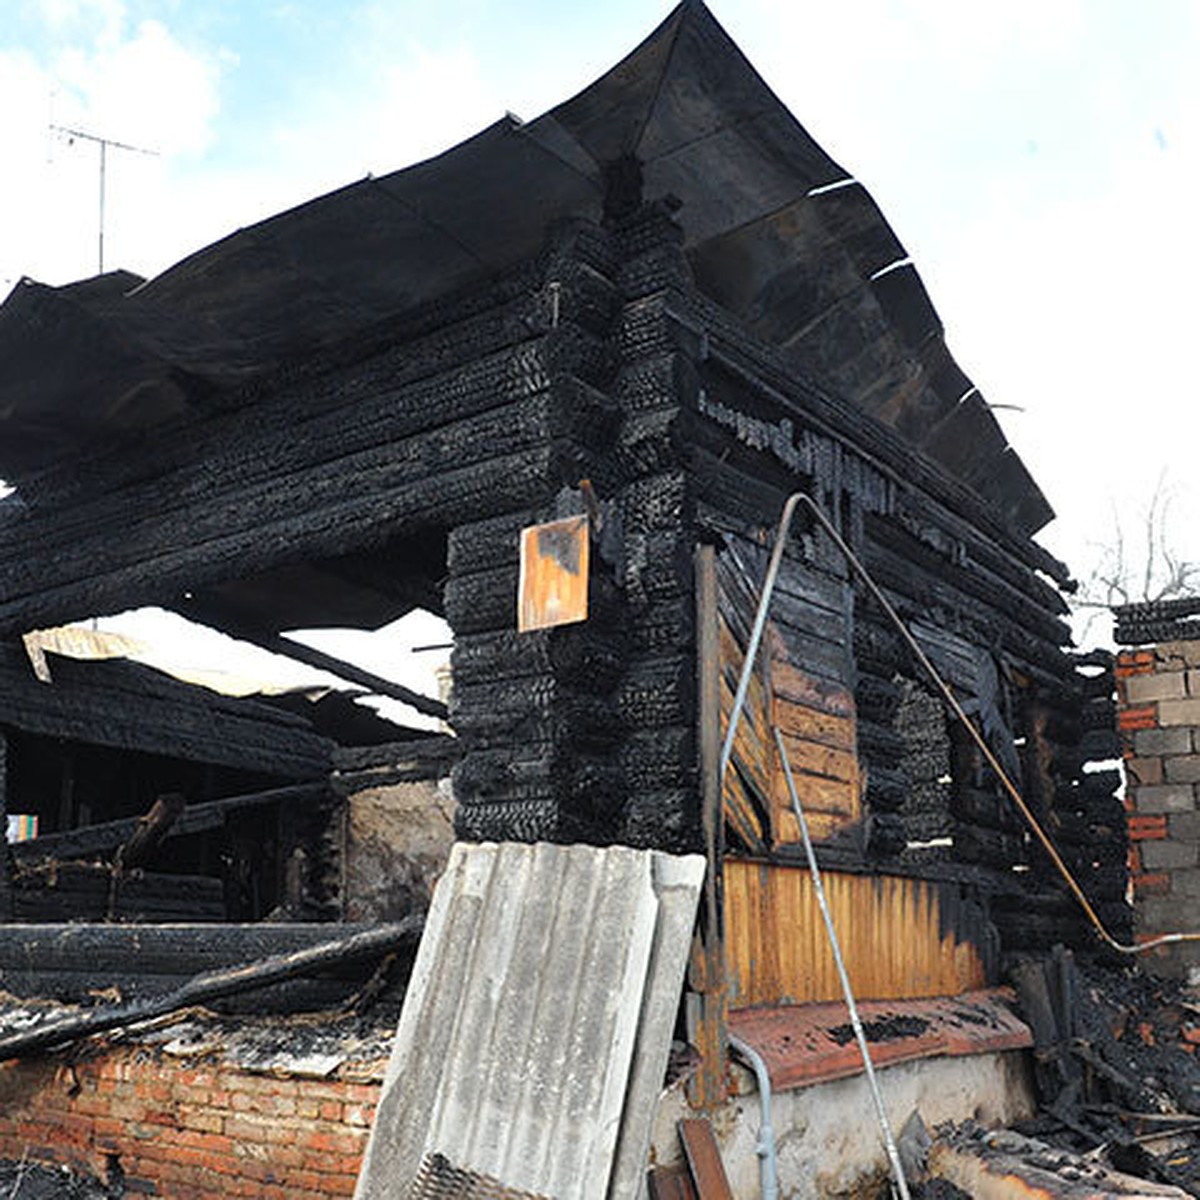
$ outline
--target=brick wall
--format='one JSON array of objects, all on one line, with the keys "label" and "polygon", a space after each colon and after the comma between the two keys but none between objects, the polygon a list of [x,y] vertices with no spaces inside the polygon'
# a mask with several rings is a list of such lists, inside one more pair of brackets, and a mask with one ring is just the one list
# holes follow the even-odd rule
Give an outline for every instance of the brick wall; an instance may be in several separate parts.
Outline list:
[{"label": "brick wall", "polygon": [[337,1077],[316,1079],[257,1072],[213,1060],[178,1059],[149,1046],[110,1048],[69,1061],[58,1055],[0,1064],[0,1157],[68,1165],[107,1179],[122,1176],[126,1193],[184,1200],[245,1196],[307,1200],[352,1194],[386,1063],[382,1061],[341,1070]]},{"label": "brick wall", "polygon": [[[1197,802],[1200,779],[1200,641],[1181,641],[1122,651],[1117,658],[1118,721],[1122,734],[1127,781],[1126,806],[1129,814],[1130,868],[1135,904],[1135,928],[1140,941],[1167,932],[1189,931],[1200,927],[1200,813]],[[1182,975],[1200,970],[1200,947],[1194,944],[1165,948],[1148,956],[1147,966],[1163,973]]]}]

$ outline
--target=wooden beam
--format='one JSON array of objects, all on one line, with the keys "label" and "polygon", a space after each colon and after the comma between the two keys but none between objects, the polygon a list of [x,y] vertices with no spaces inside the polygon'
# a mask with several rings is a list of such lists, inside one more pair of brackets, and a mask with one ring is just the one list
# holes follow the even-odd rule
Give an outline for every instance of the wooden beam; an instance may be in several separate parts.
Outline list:
[{"label": "wooden beam", "polygon": [[421,915],[328,941],[319,945],[242,966],[197,975],[180,987],[164,995],[95,1008],[51,1018],[26,1029],[0,1036],[0,1061],[20,1057],[119,1027],[134,1024],[221,998],[250,991],[359,959],[384,956],[418,940],[425,918]]},{"label": "wooden beam", "polygon": [[233,637],[333,674],[340,678],[360,685],[373,694],[385,696],[406,703],[422,714],[445,720],[449,717],[448,707],[441,701],[423,695],[399,684],[240,617],[226,606],[210,600],[203,602],[184,602],[176,606],[182,616],[213,627]]},{"label": "wooden beam", "polygon": [[692,994],[688,1015],[689,1037],[702,1056],[699,1068],[689,1081],[689,1102],[696,1107],[711,1111],[725,1100],[727,1092],[727,1004],[722,883],[723,841],[722,796],[720,773],[720,659],[715,549],[710,545],[697,547],[695,562],[697,665],[699,680],[698,729],[702,827],[707,864],[704,899],[689,971],[689,983]]},{"label": "wooden beam", "polygon": [[[61,860],[82,857],[112,849],[129,841],[143,822],[143,817],[131,817],[46,835],[11,847],[14,859],[25,862],[51,858]],[[308,783],[228,797],[187,806],[165,834],[168,838],[199,832],[222,825],[228,813],[243,808],[279,802],[296,802],[319,799],[326,791],[325,783]]]}]

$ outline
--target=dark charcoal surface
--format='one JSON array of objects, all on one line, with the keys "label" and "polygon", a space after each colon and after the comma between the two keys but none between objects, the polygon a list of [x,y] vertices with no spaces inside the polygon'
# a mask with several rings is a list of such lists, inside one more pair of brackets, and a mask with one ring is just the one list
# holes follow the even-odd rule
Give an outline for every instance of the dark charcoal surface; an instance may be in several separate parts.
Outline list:
[{"label": "dark charcoal surface", "polygon": [[[918,1037],[928,1029],[928,1022],[920,1018],[909,1016],[891,1016],[863,1023],[863,1030],[868,1042],[885,1042],[907,1037]],[[849,1023],[829,1029],[829,1036],[840,1045],[845,1045],[852,1041],[855,1036],[853,1028]]]},{"label": "dark charcoal surface", "polygon": [[78,1174],[65,1169],[26,1162],[0,1161],[0,1195],[7,1200],[107,1200],[123,1194],[123,1189],[111,1190],[94,1177]]},{"label": "dark charcoal surface", "polygon": [[[1116,1168],[1136,1176],[1178,1187],[1200,1197],[1200,1065],[1193,1049],[1200,1040],[1200,998],[1177,981],[1156,979],[1135,970],[1081,962],[1074,968],[1072,1024],[1067,1040],[1046,1059],[1038,1074],[1040,1112],[1017,1130],[1064,1149],[1085,1153],[1103,1146],[1102,1157]],[[1174,1137],[1147,1139],[1173,1129]]]}]

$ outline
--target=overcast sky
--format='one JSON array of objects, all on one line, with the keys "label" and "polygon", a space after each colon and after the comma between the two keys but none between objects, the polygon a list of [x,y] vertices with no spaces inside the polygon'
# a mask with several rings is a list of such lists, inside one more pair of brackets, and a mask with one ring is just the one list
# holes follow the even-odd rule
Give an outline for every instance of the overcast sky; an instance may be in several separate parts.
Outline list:
[{"label": "overcast sky", "polygon": [[[1195,285],[1200,272],[1200,4],[1185,0],[1009,0],[1003,4],[950,0],[712,0],[717,17],[809,132],[872,192],[923,276],[959,361],[990,402],[1060,516],[1041,540],[1086,575],[1097,542],[1111,540],[1115,507],[1134,527],[1162,472],[1175,495],[1173,538],[1180,552],[1200,560],[1200,489],[1196,485]],[[106,265],[150,274],[233,229],[371,172],[384,173],[441,150],[510,111],[529,119],[588,84],[650,32],[671,6],[659,0],[582,5],[527,0],[364,3],[328,0],[5,0],[0,37],[0,290],[25,274],[53,284],[92,274],[96,268],[98,148],[50,131],[51,123],[81,129],[159,152],[109,151]]]}]

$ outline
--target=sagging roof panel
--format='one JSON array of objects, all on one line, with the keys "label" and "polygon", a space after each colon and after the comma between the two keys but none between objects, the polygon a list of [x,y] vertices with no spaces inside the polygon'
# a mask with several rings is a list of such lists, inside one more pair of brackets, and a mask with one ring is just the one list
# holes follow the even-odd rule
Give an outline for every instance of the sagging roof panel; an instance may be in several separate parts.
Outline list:
[{"label": "sagging roof panel", "polygon": [[[134,280],[32,292],[21,284],[0,308],[0,477],[18,481],[105,433],[154,428],[191,409],[205,410],[243,380],[272,371],[285,361],[505,271],[537,251],[551,225],[565,218],[602,216],[605,175],[621,160],[637,160],[647,200],[673,196],[698,285],[829,390],[885,420],[947,466],[957,455],[926,441],[932,412],[949,407],[970,388],[960,370],[950,390],[941,323],[899,241],[864,189],[825,153],[767,86],[699,0],[685,0],[639,47],[591,86],[527,125],[509,116],[433,159],[376,179],[363,180],[233,234],[138,287]],[[1006,485],[1017,489],[1005,507],[1026,535],[1049,509],[1026,473],[1008,472]],[[992,428],[976,429],[971,410],[955,422],[961,439],[991,441]]]}]

